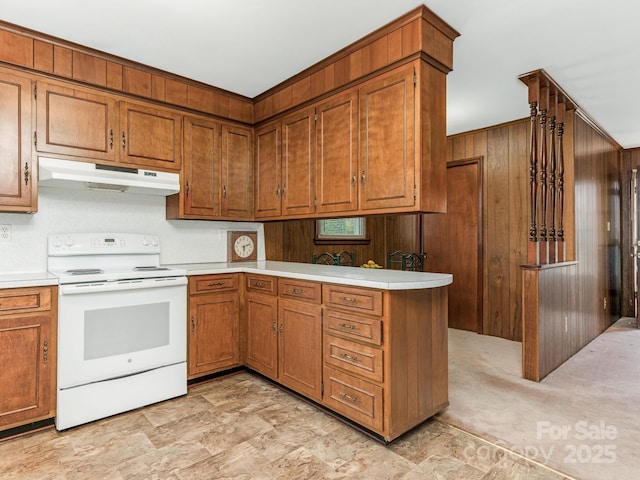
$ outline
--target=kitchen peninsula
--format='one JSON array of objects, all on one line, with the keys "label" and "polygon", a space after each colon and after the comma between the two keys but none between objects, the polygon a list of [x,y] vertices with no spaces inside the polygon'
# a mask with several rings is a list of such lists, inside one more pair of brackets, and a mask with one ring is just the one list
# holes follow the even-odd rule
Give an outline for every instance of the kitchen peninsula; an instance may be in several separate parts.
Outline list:
[{"label": "kitchen peninsula", "polygon": [[260,261],[240,264],[220,263],[171,265],[186,270],[189,277],[189,378],[194,378],[244,365],[363,427],[385,441],[390,441],[427,419],[448,405],[447,327],[447,286],[453,281],[450,274],[406,272],[283,262]]}]

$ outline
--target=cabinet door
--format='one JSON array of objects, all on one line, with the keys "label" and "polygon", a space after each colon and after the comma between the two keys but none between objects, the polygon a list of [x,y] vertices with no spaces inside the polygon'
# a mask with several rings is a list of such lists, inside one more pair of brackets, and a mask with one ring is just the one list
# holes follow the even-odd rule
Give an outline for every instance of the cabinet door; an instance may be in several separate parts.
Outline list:
[{"label": "cabinet door", "polygon": [[360,144],[359,163],[361,187],[360,192],[360,210],[366,210],[413,206],[415,202],[414,194],[416,161],[415,156],[415,95],[414,70],[413,66],[395,71],[366,83],[359,91]]},{"label": "cabinet door", "polygon": [[278,306],[279,332],[279,381],[283,384],[302,394],[319,401],[322,396],[322,346],[321,313],[320,306],[280,298]]},{"label": "cabinet door", "polygon": [[91,159],[100,162],[115,162],[118,156],[117,147],[117,103],[115,99],[80,88],[42,82],[37,82],[37,151],[81,157],[78,160]]},{"label": "cabinet door", "polygon": [[278,348],[277,297],[267,295],[250,293],[246,298],[247,320],[247,357],[246,362],[249,367],[271,378],[276,379],[278,375]]},{"label": "cabinet door", "polygon": [[255,214],[255,218],[277,217],[281,215],[281,179],[280,134],[281,130],[280,121],[264,126],[256,130],[255,135]]},{"label": "cabinet door", "polygon": [[314,145],[315,111],[312,107],[295,113],[282,120],[283,149],[282,170],[283,189],[282,194],[282,212],[284,216],[291,215],[311,214],[315,212],[315,160]]},{"label": "cabinet door", "polygon": [[0,172],[0,211],[24,211],[29,212],[35,210],[35,193],[31,152],[32,113],[31,81],[21,76],[0,72]]},{"label": "cabinet door", "polygon": [[222,131],[222,216],[236,218],[253,218],[253,142],[251,129],[223,124]]},{"label": "cabinet door", "polygon": [[146,166],[170,170],[179,170],[181,166],[182,154],[181,146],[182,142],[182,114],[173,111],[127,102],[120,102],[120,134],[116,142],[120,151],[120,162],[142,167]]},{"label": "cabinet door", "polygon": [[3,367],[0,370],[0,428],[6,428],[53,416],[51,410],[55,404],[52,383],[56,368],[55,360],[56,356],[55,343],[52,318],[46,314],[41,315],[0,316],[0,363]]},{"label": "cabinet door", "polygon": [[184,127],[184,162],[182,170],[183,180],[183,187],[182,192],[184,204],[184,214],[201,218],[220,217],[220,209],[221,164],[220,157],[221,153],[220,144],[221,137],[220,124],[211,121],[186,117]]},{"label": "cabinet door", "polygon": [[353,90],[349,93],[331,98],[317,107],[316,134],[316,184],[317,212],[338,212],[353,211],[357,209],[357,140],[358,136],[357,125],[357,91]]},{"label": "cabinet door", "polygon": [[240,361],[238,332],[239,328],[239,303],[238,292],[226,293],[191,296],[189,302],[189,357],[188,374],[190,378],[206,373],[224,369],[237,365]]}]

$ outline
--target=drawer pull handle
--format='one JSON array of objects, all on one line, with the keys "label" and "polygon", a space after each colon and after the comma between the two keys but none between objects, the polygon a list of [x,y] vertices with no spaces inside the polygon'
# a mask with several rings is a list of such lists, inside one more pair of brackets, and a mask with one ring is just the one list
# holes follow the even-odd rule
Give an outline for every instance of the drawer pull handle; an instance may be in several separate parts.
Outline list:
[{"label": "drawer pull handle", "polygon": [[46,363],[48,359],[48,340],[45,339],[43,343],[43,361]]},{"label": "drawer pull handle", "polygon": [[345,392],[340,392],[340,394],[339,395],[348,400],[354,403],[357,402],[358,402],[358,397],[351,396]]},{"label": "drawer pull handle", "polygon": [[304,293],[305,292],[304,289],[293,288],[291,291],[293,294],[300,295]]},{"label": "drawer pull handle", "polygon": [[263,288],[265,287],[265,283],[261,281],[256,281],[255,283],[254,281],[253,287],[258,288]]},{"label": "drawer pull handle", "polygon": [[357,327],[356,326],[343,323],[339,323],[338,326],[342,328],[352,329],[353,330],[357,329]]},{"label": "drawer pull handle", "polygon": [[358,301],[358,299],[350,297],[343,296],[339,299],[345,302],[353,303],[357,303]]},{"label": "drawer pull handle", "polygon": [[358,357],[350,355],[346,353],[341,353],[340,355],[341,357],[352,361],[357,363],[359,361]]},{"label": "drawer pull handle", "polygon": [[207,286],[209,287],[222,286],[224,285],[224,282],[209,282]]}]

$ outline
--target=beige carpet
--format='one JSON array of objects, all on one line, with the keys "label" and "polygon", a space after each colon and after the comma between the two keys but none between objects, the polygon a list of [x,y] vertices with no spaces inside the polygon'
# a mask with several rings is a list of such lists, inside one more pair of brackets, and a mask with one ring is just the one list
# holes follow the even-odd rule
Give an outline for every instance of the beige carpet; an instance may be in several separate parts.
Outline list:
[{"label": "beige carpet", "polygon": [[538,462],[581,480],[634,480],[640,477],[640,414],[640,330],[636,329],[632,319],[624,317],[540,383],[521,379],[521,343],[454,329],[449,329],[450,405],[438,419],[498,444]]}]

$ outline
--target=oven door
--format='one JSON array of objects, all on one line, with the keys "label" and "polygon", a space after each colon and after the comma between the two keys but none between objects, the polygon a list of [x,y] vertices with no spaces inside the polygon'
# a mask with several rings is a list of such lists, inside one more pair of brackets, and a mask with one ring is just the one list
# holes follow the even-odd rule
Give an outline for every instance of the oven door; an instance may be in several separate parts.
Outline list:
[{"label": "oven door", "polygon": [[130,375],[186,361],[186,277],[169,277],[167,278],[134,280],[66,285],[59,286],[58,365],[58,389],[64,389],[86,384]]}]

